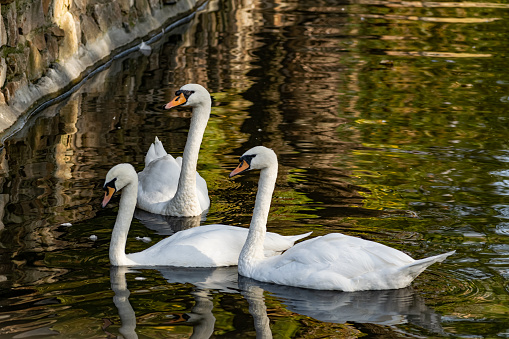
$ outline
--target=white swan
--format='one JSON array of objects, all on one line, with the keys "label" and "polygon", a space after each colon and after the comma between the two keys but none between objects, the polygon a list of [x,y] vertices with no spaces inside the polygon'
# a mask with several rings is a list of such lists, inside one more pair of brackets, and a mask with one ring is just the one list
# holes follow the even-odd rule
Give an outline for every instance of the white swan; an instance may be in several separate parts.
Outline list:
[{"label": "white swan", "polygon": [[260,178],[253,215],[248,236],[240,255],[238,265],[239,274],[256,280],[284,285],[313,289],[350,291],[394,289],[406,287],[423,271],[430,265],[451,255],[454,251],[423,259],[415,260],[400,251],[378,243],[338,233],[334,233],[304,241],[289,249],[280,256],[265,258],[263,254],[263,244],[266,234],[266,224],[277,175],[278,164],[276,154],[271,150],[259,145],[249,150],[241,157],[239,166],[231,172],[230,177],[251,169],[261,169]]},{"label": "white swan", "polygon": [[138,208],[156,214],[184,217],[196,216],[201,214],[209,208],[210,202],[206,181],[196,172],[199,151],[203,136],[211,111],[211,96],[205,88],[197,84],[186,84],[178,90],[174,99],[163,107],[167,109],[179,106],[193,107],[192,116],[187,140],[182,157],[174,158],[166,152],[162,144],[157,137],[149,149],[145,158],[145,169],[139,173]]},{"label": "white swan", "polygon": [[[129,164],[119,164],[110,169],[106,176],[104,187],[105,193],[102,206],[105,207],[115,192],[123,189],[119,205],[118,213],[112,233],[109,254],[111,264],[115,266],[169,266],[192,267],[213,267],[237,265],[239,255],[248,233],[248,229],[244,228],[217,224],[197,227],[181,231],[140,252],[128,254],[125,253],[127,238],[136,205],[138,185],[138,178],[134,167]],[[264,245],[266,256],[277,255],[293,245],[298,240],[309,235],[311,233],[293,236],[284,236],[274,233],[269,233]]]}]

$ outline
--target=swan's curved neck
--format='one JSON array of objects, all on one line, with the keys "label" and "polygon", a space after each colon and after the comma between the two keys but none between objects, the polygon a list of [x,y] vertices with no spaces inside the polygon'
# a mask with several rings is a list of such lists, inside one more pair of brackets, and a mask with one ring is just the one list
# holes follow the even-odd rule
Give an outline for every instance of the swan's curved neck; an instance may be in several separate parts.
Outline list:
[{"label": "swan's curved neck", "polygon": [[[184,150],[182,162],[182,166],[177,190],[174,197],[171,202],[170,208],[174,208],[181,209],[177,213],[187,216],[193,216],[201,213],[199,202],[196,190],[196,170],[200,148],[203,137],[210,114],[210,104],[204,104],[193,108],[192,116],[187,141]],[[199,209],[198,214],[193,211],[195,208]],[[186,208],[186,211],[181,210]],[[173,211],[172,215],[176,214]]]},{"label": "swan's curved neck", "polygon": [[137,200],[138,180],[136,178],[123,188],[120,200],[118,213],[112,233],[109,253],[110,263],[115,266],[125,265],[127,261],[125,250],[128,234],[136,205]]},{"label": "swan's curved neck", "polygon": [[247,238],[240,255],[239,258],[238,268],[240,273],[245,276],[250,276],[249,272],[250,268],[255,262],[264,258],[264,252],[263,248],[266,232],[266,227],[273,193],[277,176],[277,164],[272,164],[272,165],[261,170],[254,210]]}]

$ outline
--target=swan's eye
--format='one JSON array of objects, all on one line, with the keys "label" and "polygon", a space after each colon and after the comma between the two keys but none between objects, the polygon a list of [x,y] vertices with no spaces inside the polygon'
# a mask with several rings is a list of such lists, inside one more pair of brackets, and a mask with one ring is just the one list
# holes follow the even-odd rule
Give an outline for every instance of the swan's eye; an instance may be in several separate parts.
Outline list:
[{"label": "swan's eye", "polygon": [[240,158],[240,162],[245,161],[250,165],[253,158],[256,157],[256,154],[252,154],[250,155],[245,155]]},{"label": "swan's eye", "polygon": [[175,92],[176,97],[175,100],[176,102],[182,94],[186,101],[188,100],[190,95],[194,93],[194,91],[188,90],[179,90]]},{"label": "swan's eye", "polygon": [[108,190],[108,186],[110,188],[116,189],[115,183],[117,179],[118,178],[114,178],[103,186],[103,190],[106,191]]},{"label": "swan's eye", "polygon": [[256,157],[256,154],[251,154],[253,155],[247,155],[244,157],[248,158],[252,159],[252,158]]}]

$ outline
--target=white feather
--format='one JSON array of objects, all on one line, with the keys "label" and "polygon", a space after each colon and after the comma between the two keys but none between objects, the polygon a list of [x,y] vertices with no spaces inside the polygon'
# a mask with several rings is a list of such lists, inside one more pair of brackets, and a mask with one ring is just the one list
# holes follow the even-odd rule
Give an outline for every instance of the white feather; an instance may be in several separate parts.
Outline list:
[{"label": "white feather", "polygon": [[304,241],[290,248],[283,255],[266,258],[260,255],[265,236],[267,219],[277,174],[277,157],[273,151],[264,147],[258,146],[243,154],[249,156],[251,169],[261,169],[260,178],[253,216],[248,237],[242,250],[239,260],[239,274],[260,281],[310,289],[351,291],[395,289],[406,287],[423,271],[431,264],[443,260],[455,251],[419,260],[415,260],[403,252],[379,243],[338,233],[334,233]]},{"label": "white feather", "polygon": [[156,214],[187,217],[200,215],[210,207],[210,201],[206,182],[196,171],[200,146],[211,110],[211,100],[209,92],[202,86],[195,84],[187,84],[180,89],[191,92],[183,106],[194,107],[188,137],[182,158],[175,159],[166,152],[161,141],[156,136],[154,143],[152,143],[145,157],[145,168],[139,174],[138,207],[143,210]]},{"label": "white feather", "polygon": [[[106,177],[106,182],[115,185],[115,191],[123,190],[120,201],[118,215],[112,233],[109,255],[111,264],[115,266],[170,266],[193,267],[213,267],[237,265],[240,252],[248,234],[248,229],[244,228],[224,225],[213,225],[201,226],[181,231],[140,252],[125,255],[125,249],[128,233],[136,205],[137,196],[138,180],[135,170],[130,164],[119,164],[110,169]],[[266,256],[277,255],[292,246],[294,242],[309,235],[310,233],[293,236],[283,236],[276,233],[269,233],[264,250]]]}]

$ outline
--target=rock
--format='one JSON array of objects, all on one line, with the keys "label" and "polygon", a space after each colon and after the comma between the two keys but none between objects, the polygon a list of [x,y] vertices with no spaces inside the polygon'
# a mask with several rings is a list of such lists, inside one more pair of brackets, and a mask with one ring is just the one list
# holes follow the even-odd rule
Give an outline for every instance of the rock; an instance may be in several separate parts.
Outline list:
[{"label": "rock", "polygon": [[145,17],[151,15],[151,10],[148,2],[146,1],[148,0],[135,0],[135,6],[137,10],[137,14],[141,17]]},{"label": "rock", "polygon": [[53,21],[60,25],[61,26],[60,22],[66,13],[68,13],[70,6],[70,0],[54,0],[53,5]]},{"label": "rock", "polygon": [[44,34],[41,30],[39,30],[34,33],[31,33],[29,39],[28,39],[31,43],[35,45],[36,48],[40,51],[42,51],[46,49],[46,40]]},{"label": "rock", "polygon": [[118,0],[117,3],[118,3],[120,8],[123,13],[129,13],[130,9],[133,5],[132,2],[134,1],[130,0]]},{"label": "rock", "polygon": [[6,45],[7,43],[7,32],[6,32],[3,18],[1,15],[1,8],[0,11],[0,47]]},{"label": "rock", "polygon": [[74,19],[71,13],[67,12],[61,17],[60,23],[60,27],[65,33],[64,38],[61,42],[59,50],[59,59],[64,60],[71,57],[77,52],[78,48],[78,39],[76,27]]},{"label": "rock", "polygon": [[81,38],[83,43],[86,44],[93,42],[98,38],[103,35],[99,27],[94,20],[90,16],[82,15],[80,19],[81,25],[81,30],[82,36]]},{"label": "rock", "polygon": [[49,9],[50,3],[51,5],[51,0],[42,0],[42,3],[43,13],[45,16],[48,15]]},{"label": "rock", "polygon": [[[71,9],[73,10],[73,13],[78,14],[78,13],[81,14],[86,13],[87,1],[85,0],[73,0]],[[79,10],[78,12],[74,11],[74,8],[76,8]]]},{"label": "rock", "polygon": [[13,47],[17,46],[19,37],[18,34],[17,16],[16,7],[16,3],[13,3],[7,7],[6,20],[7,28],[6,26],[7,38],[7,45],[11,47]]},{"label": "rock", "polygon": [[24,48],[21,52],[10,54],[6,56],[7,72],[8,78],[23,74],[27,67],[30,52],[29,48]]},{"label": "rock", "polygon": [[18,19],[20,31],[19,32],[20,34],[27,35],[33,31],[44,26],[45,22],[45,17],[43,11],[42,0],[38,0],[30,3],[27,3],[25,9],[21,13]]},{"label": "rock", "polygon": [[113,27],[120,27],[122,23],[122,18],[121,11],[119,5],[115,2],[109,2],[111,3],[99,4],[94,5],[94,16],[102,32],[106,32]]},{"label": "rock", "polygon": [[27,79],[25,74],[23,74],[17,78],[12,80],[5,85],[5,89],[8,91],[7,94],[10,95],[6,98],[8,103],[12,99],[13,95],[19,88],[26,87],[28,83]]},{"label": "rock", "polygon": [[160,8],[160,1],[158,0],[149,0],[149,4],[152,10],[152,11],[159,10]]},{"label": "rock", "polygon": [[35,80],[41,77],[43,73],[43,64],[41,54],[40,54],[38,49],[34,44],[30,43],[29,42],[30,52],[28,65],[27,74],[28,80],[31,81]]},{"label": "rock", "polygon": [[46,45],[47,47],[47,51],[49,55],[49,61],[51,62],[57,59],[58,57],[58,41],[57,37],[51,34],[45,34]]},{"label": "rock", "polygon": [[59,37],[64,37],[65,35],[65,34],[64,30],[59,27],[55,26],[54,26],[49,29],[49,30],[54,36]]},{"label": "rock", "polygon": [[0,88],[2,88],[5,82],[6,78],[7,67],[6,62],[4,58],[1,58],[0,61]]},{"label": "rock", "polygon": [[[0,59],[0,131],[12,125],[18,117],[26,113],[34,103],[49,94],[57,94],[85,73],[88,68],[101,63],[114,51],[134,46],[134,41],[141,41],[148,35],[158,31],[172,18],[178,18],[189,12],[205,0],[195,0],[177,1],[176,6],[165,6],[170,0],[0,0],[0,46],[3,50]],[[144,46],[139,51],[149,53],[149,49]]]}]

